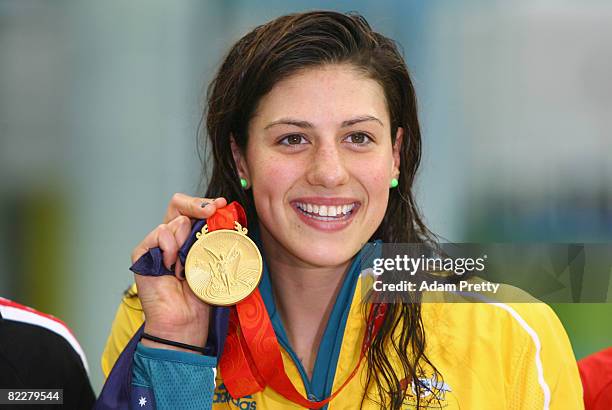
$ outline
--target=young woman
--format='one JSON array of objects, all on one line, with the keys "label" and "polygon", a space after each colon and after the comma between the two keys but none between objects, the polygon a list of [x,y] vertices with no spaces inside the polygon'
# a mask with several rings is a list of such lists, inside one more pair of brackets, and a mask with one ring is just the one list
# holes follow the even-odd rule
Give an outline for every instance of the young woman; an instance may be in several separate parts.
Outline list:
[{"label": "young woman", "polygon": [[[133,341],[132,400],[141,408],[155,401],[158,408],[270,409],[305,408],[445,408],[449,409],[520,408],[581,409],[582,392],[576,365],[565,331],[552,311],[545,304],[461,303],[405,303],[373,304],[361,286],[368,276],[360,275],[364,244],[377,240],[389,243],[425,243],[433,241],[415,206],[412,189],[420,158],[421,142],[415,93],[405,63],[393,41],[373,31],[362,16],[318,11],[280,17],[251,31],[233,46],[208,91],[207,128],[213,163],[205,199],[175,194],[163,222],[135,248],[132,258],[135,262],[153,248],[161,248],[164,266],[175,271],[175,276],[135,276],[137,286],[121,305],[101,363],[107,374],[122,350],[144,322],[144,332],[161,339],[161,343],[146,339]],[[262,252],[265,265],[259,291],[265,305],[263,314],[273,328],[272,342],[280,352],[281,362],[254,354],[245,371],[255,374],[238,389],[229,385],[231,366],[220,366],[213,380],[217,357],[196,353],[210,341],[209,332],[225,333],[214,310],[195,296],[182,276],[183,264],[177,254],[190,235],[193,220],[212,218],[229,203],[234,200],[245,206],[250,234]],[[236,352],[216,345],[221,362]],[[247,330],[230,327],[229,336],[246,335]],[[285,373],[291,385],[269,381]],[[333,395],[331,401],[316,404]],[[231,374],[233,386],[239,385]]]}]

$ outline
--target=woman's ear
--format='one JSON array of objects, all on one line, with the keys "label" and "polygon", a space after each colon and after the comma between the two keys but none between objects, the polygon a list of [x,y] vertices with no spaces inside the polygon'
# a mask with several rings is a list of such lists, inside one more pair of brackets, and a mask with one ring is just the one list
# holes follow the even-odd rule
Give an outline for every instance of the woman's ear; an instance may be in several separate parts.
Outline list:
[{"label": "woman's ear", "polygon": [[230,135],[230,140],[232,155],[240,178],[245,178],[250,186],[251,181],[244,153],[243,153],[236,143],[233,135]]},{"label": "woman's ear", "polygon": [[404,129],[402,127],[398,127],[394,144],[393,145],[393,165],[392,174],[393,178],[397,178],[399,179],[401,155],[404,133]]}]

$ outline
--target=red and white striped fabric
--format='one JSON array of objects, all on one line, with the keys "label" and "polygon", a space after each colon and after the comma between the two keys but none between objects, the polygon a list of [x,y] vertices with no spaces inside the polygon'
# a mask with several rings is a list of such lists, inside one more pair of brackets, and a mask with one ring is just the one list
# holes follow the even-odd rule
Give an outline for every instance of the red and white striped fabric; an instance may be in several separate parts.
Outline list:
[{"label": "red and white striped fabric", "polygon": [[0,297],[0,313],[3,319],[20,322],[42,327],[59,335],[65,339],[79,355],[86,370],[89,374],[89,368],[85,354],[73,333],[63,321],[51,315],[40,312],[32,308],[17,303],[5,298]]}]

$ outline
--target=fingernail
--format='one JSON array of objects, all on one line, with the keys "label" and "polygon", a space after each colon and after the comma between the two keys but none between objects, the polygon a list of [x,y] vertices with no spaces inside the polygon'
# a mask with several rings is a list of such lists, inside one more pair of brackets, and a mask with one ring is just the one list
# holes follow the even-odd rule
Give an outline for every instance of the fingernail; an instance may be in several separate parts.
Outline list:
[{"label": "fingernail", "polygon": [[204,208],[210,204],[210,202],[202,202],[200,206],[202,207],[200,208]]}]

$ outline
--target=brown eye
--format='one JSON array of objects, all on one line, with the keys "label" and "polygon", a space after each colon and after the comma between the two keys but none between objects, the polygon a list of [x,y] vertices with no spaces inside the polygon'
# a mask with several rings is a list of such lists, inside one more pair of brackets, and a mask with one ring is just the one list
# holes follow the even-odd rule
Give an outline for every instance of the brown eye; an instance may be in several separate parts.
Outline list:
[{"label": "brown eye", "polygon": [[359,145],[365,145],[371,142],[371,139],[367,134],[363,133],[352,133],[354,134],[350,134],[347,138],[347,142]]},{"label": "brown eye", "polygon": [[296,134],[292,134],[285,137],[280,141],[279,140],[280,144],[287,145],[296,145],[303,144],[305,140],[305,139],[302,135]]}]

